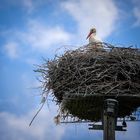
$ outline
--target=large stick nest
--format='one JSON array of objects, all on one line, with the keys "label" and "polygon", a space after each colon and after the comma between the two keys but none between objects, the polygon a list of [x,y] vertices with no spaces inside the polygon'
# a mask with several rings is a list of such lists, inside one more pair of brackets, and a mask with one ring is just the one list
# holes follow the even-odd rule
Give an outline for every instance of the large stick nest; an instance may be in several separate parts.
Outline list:
[{"label": "large stick nest", "polygon": [[[80,48],[75,50],[65,52],[62,56],[56,57],[53,60],[45,61],[45,63],[39,67],[37,71],[41,73],[43,78],[43,83],[44,91],[50,91],[52,95],[56,98],[56,102],[64,104],[61,106],[62,110],[67,110],[67,115],[71,114],[81,119],[96,121],[101,120],[101,116],[103,109],[103,105],[104,99],[109,98],[116,98],[119,102],[118,117],[123,117],[132,113],[140,104],[140,53],[139,49],[135,48],[114,47],[114,46],[104,43],[100,44],[92,44]],[[97,48],[100,45],[102,47]]]}]

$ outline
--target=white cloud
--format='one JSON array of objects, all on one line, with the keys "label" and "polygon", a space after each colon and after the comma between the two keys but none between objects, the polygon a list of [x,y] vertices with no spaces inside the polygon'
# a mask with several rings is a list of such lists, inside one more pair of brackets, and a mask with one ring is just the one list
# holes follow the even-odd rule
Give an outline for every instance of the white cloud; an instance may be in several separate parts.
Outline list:
[{"label": "white cloud", "polygon": [[134,15],[136,19],[136,20],[134,24],[136,26],[140,26],[140,8],[136,7],[135,7],[133,11]]},{"label": "white cloud", "polygon": [[[50,112],[45,108],[41,111],[33,123],[31,127],[27,126],[35,113],[36,112],[32,111],[26,114],[19,116],[16,115],[11,113],[5,112],[1,112],[0,115],[0,125],[1,123],[0,132],[0,139],[3,140],[9,140],[7,139],[14,140],[53,140],[72,139],[87,139],[85,138],[91,139],[95,138],[96,140],[100,140],[102,137],[102,131],[95,131],[93,132],[88,130],[88,125],[82,124],[73,125],[73,124],[62,125],[56,126],[53,121],[53,114],[56,109],[54,106],[50,109],[53,110]],[[140,136],[140,132],[139,134],[140,127],[139,122],[130,122],[126,125],[128,125],[127,131],[125,132],[116,132],[116,138],[119,140],[137,140]],[[76,126],[77,130],[75,128]]]},{"label": "white cloud", "polygon": [[[27,22],[25,30],[15,30],[15,29],[7,31],[4,32],[3,35],[7,40],[4,46],[5,53],[11,58],[17,58],[21,55],[25,56],[24,55],[32,54],[32,52],[36,52],[41,53],[49,49],[52,50],[54,50],[59,47],[63,45],[68,43],[71,39],[72,35],[64,30],[62,27],[58,26],[54,26],[52,27],[48,26],[37,20],[31,20],[31,19]],[[23,59],[28,63],[34,63],[35,61],[34,57],[31,56],[33,55],[30,55],[30,60],[26,57]],[[7,37],[8,35],[8,38]]]},{"label": "white cloud", "polygon": [[28,14],[30,14],[35,11],[39,9],[38,8],[42,6],[42,5],[46,5],[50,0],[45,1],[43,0],[22,0],[18,1],[20,0],[14,0],[18,2],[19,2],[21,6],[25,9]]},{"label": "white cloud", "polygon": [[33,11],[35,7],[35,5],[33,1],[34,0],[22,0],[22,3],[25,8],[26,8],[29,13]]},{"label": "white cloud", "polygon": [[116,27],[116,21],[118,18],[118,12],[119,12],[113,0],[87,0],[89,1],[81,0],[76,0],[78,1],[72,0],[70,0],[62,3],[62,8],[63,6],[77,22],[79,33],[80,35],[85,37],[87,32],[88,32],[91,27],[95,27],[97,28],[98,36],[102,39],[106,38],[107,37],[113,32]]},{"label": "white cloud", "polygon": [[0,139],[3,140],[8,140],[6,139],[15,140],[36,140],[52,140],[52,139],[56,140],[60,140],[64,133],[64,128],[61,126],[55,126],[53,119],[52,113],[46,110],[48,109],[43,109],[33,123],[31,127],[28,126],[30,121],[32,118],[35,112],[32,112],[32,111],[27,114],[21,116],[17,116],[13,114],[5,112],[1,112],[0,115],[0,122],[2,127],[0,127],[0,135],[1,133]]},{"label": "white cloud", "polygon": [[[5,31],[5,36],[7,36],[7,35],[11,37],[9,40],[13,40],[18,43],[21,45],[19,46],[24,46],[24,49],[27,45],[28,47],[28,49],[26,50],[31,51],[33,48],[33,50],[41,52],[48,49],[50,47],[54,47],[56,44],[59,48],[60,46],[60,45],[64,44],[70,40],[71,38],[71,34],[70,34],[63,29],[62,27],[58,26],[49,27],[40,22],[36,20],[32,20],[30,19],[27,23],[26,28],[27,29],[23,31],[21,30],[14,30],[14,32],[12,31]],[[12,44],[12,47],[15,48],[17,47],[17,44]],[[14,49],[13,51],[13,55],[16,54],[16,48],[14,52]],[[11,44],[7,40],[8,43],[6,44]]]},{"label": "white cloud", "polygon": [[49,1],[47,0],[48,1],[40,0],[5,0],[1,2],[0,8],[4,8],[15,7],[20,7],[20,9],[25,10],[23,11],[27,14],[30,14],[36,10],[41,6],[47,3]]},{"label": "white cloud", "polygon": [[135,121],[131,122],[128,122],[127,125],[127,131],[125,132],[121,132],[117,131],[116,134],[116,139],[121,140],[138,140],[140,136],[140,132],[139,134],[140,130],[140,123],[138,122],[133,122]]},{"label": "white cloud", "polygon": [[133,13],[136,20],[134,24],[134,26],[140,26],[140,4],[139,0],[132,0],[133,4],[134,4]]},{"label": "white cloud", "polygon": [[31,65],[39,64],[39,61],[36,59],[32,58],[28,58],[24,61],[27,63]]},{"label": "white cloud", "polygon": [[4,50],[9,57],[13,59],[18,58],[19,54],[19,50],[18,49],[19,47],[17,43],[15,42],[7,42],[4,46]]},{"label": "white cloud", "polygon": [[70,34],[68,33],[62,28],[58,26],[50,27],[48,27],[37,21],[34,21],[30,20],[28,24],[28,30],[26,32],[22,32],[20,35],[19,33],[21,41],[31,46],[35,49],[39,50],[43,50],[53,46],[54,45],[58,45],[62,43],[67,42],[70,40]]},{"label": "white cloud", "polygon": [[[43,21],[29,19],[23,30],[21,29],[13,32],[9,35],[11,39],[8,39],[17,42],[19,45],[22,53],[33,52],[44,52],[49,49],[49,51],[51,50],[55,50],[61,46],[65,45],[66,44],[74,44],[74,43],[79,45],[83,42],[85,45],[86,40],[87,32],[88,34],[90,28],[94,26],[97,28],[97,34],[99,38],[103,40],[107,37],[115,30],[116,26],[116,21],[118,17],[118,10],[113,0],[87,0],[89,1],[81,0],[73,1],[75,0],[71,0],[67,1],[62,1],[61,3],[62,9],[65,9],[74,18],[77,23],[77,29],[74,34],[72,34],[68,32],[62,27],[58,25],[52,26],[50,26],[42,22]],[[33,6],[34,8],[37,2],[38,4],[38,0],[36,0],[34,4],[32,0],[23,0],[23,2],[22,2],[25,7],[29,7],[31,10]],[[39,4],[43,3],[42,0]],[[8,41],[7,44],[9,44]]]}]

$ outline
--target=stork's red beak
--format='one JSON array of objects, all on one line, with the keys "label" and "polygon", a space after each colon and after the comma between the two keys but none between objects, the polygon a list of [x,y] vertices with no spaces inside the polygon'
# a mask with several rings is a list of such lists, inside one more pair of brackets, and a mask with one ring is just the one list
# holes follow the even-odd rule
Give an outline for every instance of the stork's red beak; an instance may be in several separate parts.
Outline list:
[{"label": "stork's red beak", "polygon": [[92,33],[92,31],[90,31],[86,39],[88,39]]}]

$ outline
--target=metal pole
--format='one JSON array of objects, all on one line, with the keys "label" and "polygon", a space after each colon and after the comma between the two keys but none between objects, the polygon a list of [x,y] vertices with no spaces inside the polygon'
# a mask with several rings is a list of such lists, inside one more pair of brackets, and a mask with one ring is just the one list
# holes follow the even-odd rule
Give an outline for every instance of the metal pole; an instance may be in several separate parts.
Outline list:
[{"label": "metal pole", "polygon": [[118,101],[114,99],[106,99],[104,103],[104,109],[103,120],[104,136],[104,140],[115,140],[115,129],[117,121],[116,122],[117,111]]}]

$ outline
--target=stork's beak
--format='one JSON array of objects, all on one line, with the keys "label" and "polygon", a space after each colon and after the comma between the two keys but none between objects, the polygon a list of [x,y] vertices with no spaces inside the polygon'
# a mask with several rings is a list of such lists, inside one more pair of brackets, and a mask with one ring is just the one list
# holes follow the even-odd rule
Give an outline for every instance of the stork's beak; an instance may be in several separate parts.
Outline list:
[{"label": "stork's beak", "polygon": [[88,39],[92,33],[92,31],[90,31],[86,39]]}]

